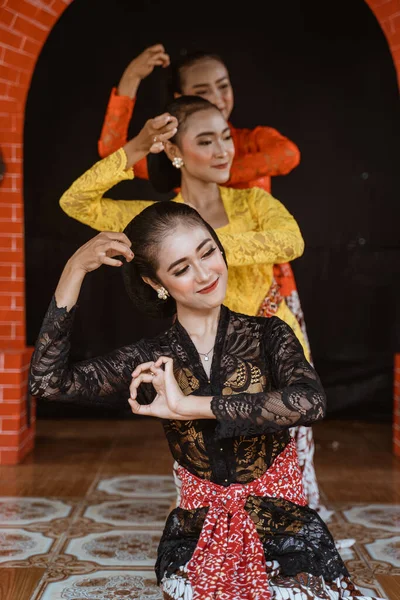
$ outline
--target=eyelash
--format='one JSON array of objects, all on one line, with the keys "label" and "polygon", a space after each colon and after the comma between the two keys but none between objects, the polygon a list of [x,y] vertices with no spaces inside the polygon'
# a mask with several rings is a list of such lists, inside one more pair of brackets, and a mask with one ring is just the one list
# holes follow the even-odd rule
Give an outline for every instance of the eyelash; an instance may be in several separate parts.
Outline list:
[{"label": "eyelash", "polygon": [[[201,257],[202,259],[207,258],[216,250],[216,246],[212,247]],[[186,272],[188,268],[188,265],[182,269],[181,270],[174,273],[174,277],[178,277]]]},{"label": "eyelash", "polygon": [[[200,146],[204,146],[209,145],[213,142],[210,140],[206,140],[204,141],[200,141],[199,144]],[[226,136],[228,137],[223,138],[223,141],[228,141],[232,139],[232,135],[230,134]]]},{"label": "eyelash", "polygon": [[[205,95],[209,94],[209,91],[207,90],[202,90],[197,92],[197,95],[201,96],[205,96]],[[224,84],[219,87],[220,90],[224,90],[228,88],[229,86],[229,84]]]}]

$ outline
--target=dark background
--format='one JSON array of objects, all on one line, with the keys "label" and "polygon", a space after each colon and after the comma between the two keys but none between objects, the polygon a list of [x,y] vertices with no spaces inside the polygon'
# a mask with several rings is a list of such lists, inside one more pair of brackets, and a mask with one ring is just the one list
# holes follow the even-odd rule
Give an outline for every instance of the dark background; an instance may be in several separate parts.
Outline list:
[{"label": "dark background", "polygon": [[[314,0],[288,0],[284,2],[253,2],[248,5],[205,0],[200,3],[117,0],[75,0],[56,23],[38,60],[27,102],[24,144],[28,345],[33,345],[62,268],[71,254],[97,232],[65,215],[58,204],[59,198],[75,179],[98,160],[97,144],[111,88],[116,85],[127,63],[149,45],[162,42],[174,60],[183,49],[207,49],[221,54],[226,59],[235,92],[235,107],[231,120],[237,127],[273,126],[297,143],[302,153],[301,165],[289,175],[272,179],[272,191],[297,218],[306,242],[305,255],[293,263],[315,363],[328,394],[328,417],[390,420],[392,411],[393,353],[400,350],[399,307],[400,220],[398,163],[399,121],[396,75],[386,38],[364,0],[336,0],[327,4]],[[105,268],[91,274],[84,282],[73,340],[73,359],[92,357],[162,330],[168,323],[143,319],[131,309],[118,270]],[[145,120],[163,110],[165,72],[158,69],[141,84],[130,134],[134,136]],[[39,417],[64,416],[119,417],[130,412],[39,402]],[[163,199],[148,182],[137,180],[120,184],[107,195],[117,199]]]}]

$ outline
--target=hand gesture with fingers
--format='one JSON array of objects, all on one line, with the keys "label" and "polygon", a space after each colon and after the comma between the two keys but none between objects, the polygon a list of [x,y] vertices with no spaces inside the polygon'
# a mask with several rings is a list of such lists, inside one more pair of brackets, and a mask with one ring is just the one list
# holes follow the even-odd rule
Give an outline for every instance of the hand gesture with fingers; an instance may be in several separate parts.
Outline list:
[{"label": "hand gesture with fingers", "polygon": [[157,117],[147,120],[140,132],[123,147],[127,156],[127,169],[150,153],[158,153],[164,150],[164,143],[175,135],[177,131],[178,123],[177,119],[168,113],[163,113]]},{"label": "hand gesture with fingers", "polygon": [[122,76],[118,86],[118,94],[124,96],[129,96],[132,98],[136,95],[137,89],[141,81],[152,73],[156,66],[160,66],[164,68],[168,67],[170,63],[170,58],[162,44],[157,44],[147,48],[130,62],[126,68]]},{"label": "hand gesture with fingers", "polygon": [[113,232],[101,232],[78,249],[70,259],[70,263],[73,267],[81,270],[87,273],[93,271],[98,268],[103,264],[115,267],[119,267],[123,264],[121,260],[114,258],[118,256],[124,256],[129,263],[134,257],[131,247],[131,243],[127,236],[123,233]]},{"label": "hand gesture with fingers", "polygon": [[[150,362],[139,365],[132,373],[132,381],[130,387],[130,395],[129,402],[133,413],[148,416],[157,417],[165,419],[187,420],[188,419],[183,410],[186,398],[177,383],[173,371],[173,359],[166,357],[161,357],[155,362]],[[157,393],[156,397],[150,405],[140,405],[137,401],[137,392],[140,386],[144,382],[151,383]]]}]

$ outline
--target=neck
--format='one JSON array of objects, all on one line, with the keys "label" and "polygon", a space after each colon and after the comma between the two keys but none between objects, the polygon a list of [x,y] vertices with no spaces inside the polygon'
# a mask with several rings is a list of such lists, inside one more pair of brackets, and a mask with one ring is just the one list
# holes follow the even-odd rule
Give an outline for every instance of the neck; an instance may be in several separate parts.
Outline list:
[{"label": "neck", "polygon": [[208,206],[216,206],[216,204],[222,202],[218,185],[213,182],[207,182],[192,178],[190,176],[182,177],[181,194],[185,203],[196,209],[200,213],[207,211]]},{"label": "neck", "polygon": [[177,308],[177,317],[180,323],[186,330],[194,342],[199,344],[201,346],[203,341],[207,344],[211,340],[210,348],[213,345],[217,331],[221,307],[220,305],[214,308],[195,311],[193,309],[178,305]]}]

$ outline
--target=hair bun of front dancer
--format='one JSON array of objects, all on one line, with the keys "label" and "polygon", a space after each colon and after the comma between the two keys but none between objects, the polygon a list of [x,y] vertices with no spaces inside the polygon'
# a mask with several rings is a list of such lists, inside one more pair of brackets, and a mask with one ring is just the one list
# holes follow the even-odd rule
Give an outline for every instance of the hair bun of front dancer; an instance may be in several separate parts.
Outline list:
[{"label": "hair bun of front dancer", "polygon": [[[179,169],[175,168],[164,150],[163,152],[156,154],[148,154],[147,161],[149,179],[156,191],[162,193],[168,193],[181,186],[181,174]],[[217,107],[207,100],[198,96],[180,96],[168,104],[163,112],[167,112],[178,119],[178,130],[174,137],[170,139],[170,143],[176,144],[180,149],[180,135],[185,128],[185,124],[187,120],[191,115],[204,110],[219,110]]]}]

